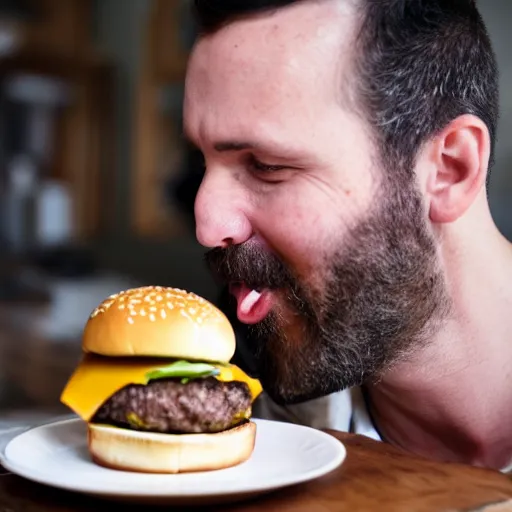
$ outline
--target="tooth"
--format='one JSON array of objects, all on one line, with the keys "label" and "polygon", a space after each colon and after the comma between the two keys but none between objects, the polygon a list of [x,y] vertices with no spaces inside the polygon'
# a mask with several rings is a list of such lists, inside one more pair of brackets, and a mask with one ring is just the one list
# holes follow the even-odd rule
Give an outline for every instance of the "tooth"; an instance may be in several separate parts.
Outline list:
[{"label": "tooth", "polygon": [[240,309],[242,313],[246,314],[251,310],[254,305],[259,299],[261,297],[261,293],[256,291],[257,290],[252,290],[241,303],[240,305]]}]

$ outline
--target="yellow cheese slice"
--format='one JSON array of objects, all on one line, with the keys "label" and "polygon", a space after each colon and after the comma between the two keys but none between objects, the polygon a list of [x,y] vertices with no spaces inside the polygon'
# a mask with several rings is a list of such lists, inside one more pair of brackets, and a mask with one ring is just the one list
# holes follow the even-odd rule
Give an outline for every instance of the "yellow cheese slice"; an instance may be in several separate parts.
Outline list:
[{"label": "yellow cheese slice", "polygon": [[[128,359],[100,358],[87,354],[82,360],[69,380],[61,395],[61,402],[70,408],[85,421],[89,421],[104,402],[115,393],[128,384],[147,384],[146,373],[166,365],[165,361],[150,359]],[[241,381],[247,383],[254,401],[263,390],[259,381],[250,377],[238,367],[234,365],[223,366],[219,365],[220,374],[216,378],[220,381]]]}]

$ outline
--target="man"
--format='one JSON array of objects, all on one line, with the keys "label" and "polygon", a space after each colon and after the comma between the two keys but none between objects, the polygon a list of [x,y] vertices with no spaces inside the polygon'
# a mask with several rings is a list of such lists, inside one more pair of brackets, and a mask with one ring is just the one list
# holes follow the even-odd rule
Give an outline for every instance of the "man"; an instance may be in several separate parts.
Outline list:
[{"label": "man", "polygon": [[198,241],[210,249],[206,258],[211,268],[236,298],[238,320],[248,326],[248,341],[268,401],[257,414],[324,427],[349,429],[379,438],[424,456],[505,470],[512,462],[512,316],[512,249],[493,224],[486,197],[486,181],[494,149],[498,107],[497,74],[491,43],[473,0],[195,0],[201,34],[189,60],[184,109],[186,134],[204,155],[206,171],[194,204]]}]

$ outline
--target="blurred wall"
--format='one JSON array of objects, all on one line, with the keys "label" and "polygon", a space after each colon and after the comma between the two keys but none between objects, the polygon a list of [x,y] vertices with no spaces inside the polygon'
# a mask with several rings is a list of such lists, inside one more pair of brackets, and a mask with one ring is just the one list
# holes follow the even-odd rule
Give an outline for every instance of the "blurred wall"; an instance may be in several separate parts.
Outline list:
[{"label": "blurred wall", "polygon": [[498,141],[495,167],[492,172],[489,191],[492,213],[499,228],[508,239],[512,241],[512,141],[509,134],[512,133],[512,33],[510,29],[510,20],[512,20],[512,0],[478,0],[477,3],[486,23],[496,51],[500,73],[501,99],[501,117],[498,135]]},{"label": "blurred wall", "polygon": [[132,154],[130,142],[133,134],[133,120],[135,116],[135,96],[137,76],[139,72],[141,56],[141,46],[143,42],[143,32],[149,12],[150,0],[95,0],[96,24],[95,30],[97,44],[114,62],[117,67],[117,87],[115,97],[116,101],[117,119],[116,127],[117,135],[117,179],[118,203],[116,207],[115,222],[118,236],[126,234],[128,229],[131,161]]},{"label": "blurred wall", "polygon": [[[119,201],[116,205],[116,231],[113,237],[102,241],[98,251],[104,264],[139,275],[152,282],[165,282],[191,289],[208,297],[214,296],[216,291],[201,262],[203,250],[197,243],[192,232],[188,236],[166,243],[133,240],[128,231],[128,206],[130,198],[131,144],[135,85],[140,59],[142,33],[149,11],[149,0],[97,0],[97,39],[100,46],[114,58],[119,67],[120,86],[117,97],[118,163],[117,185]],[[508,135],[512,128],[512,61],[510,57],[512,38],[508,20],[512,19],[512,0],[479,0],[478,4],[488,26],[497,53],[501,74],[501,120],[496,164],[493,172],[489,191],[492,211],[498,226],[507,237],[512,240],[512,174],[509,169],[512,156],[512,147]]]},{"label": "blurred wall", "polygon": [[104,265],[143,278],[149,284],[167,284],[192,290],[208,298],[213,298],[216,294],[216,289],[202,262],[203,249],[196,241],[192,229],[189,235],[165,243],[146,240],[136,240],[129,232],[130,177],[132,167],[131,141],[133,134],[136,83],[141,59],[141,49],[144,36],[143,32],[149,13],[150,0],[96,0],[96,35],[98,44],[115,62],[118,67],[117,116],[118,149],[117,158],[117,183],[118,201],[116,205],[115,233],[106,240],[101,240],[97,250],[100,259]]}]

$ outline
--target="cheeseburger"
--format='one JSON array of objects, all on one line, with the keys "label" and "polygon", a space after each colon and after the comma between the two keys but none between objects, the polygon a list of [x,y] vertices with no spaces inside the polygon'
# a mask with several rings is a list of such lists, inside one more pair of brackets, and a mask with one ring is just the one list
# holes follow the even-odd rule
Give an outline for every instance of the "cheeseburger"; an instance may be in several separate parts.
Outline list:
[{"label": "cheeseburger", "polygon": [[235,352],[235,336],[231,325],[223,313],[213,305],[197,295],[173,288],[155,287],[142,287],[121,292],[106,299],[92,312],[85,326],[82,341],[83,358],[62,392],[61,401],[87,423],[88,448],[93,461],[99,465],[122,470],[156,473],[173,473],[212,470],[230,467],[245,461],[251,456],[255,445],[256,425],[251,420],[251,405],[262,390],[259,381],[251,378],[239,368],[229,363]]}]

